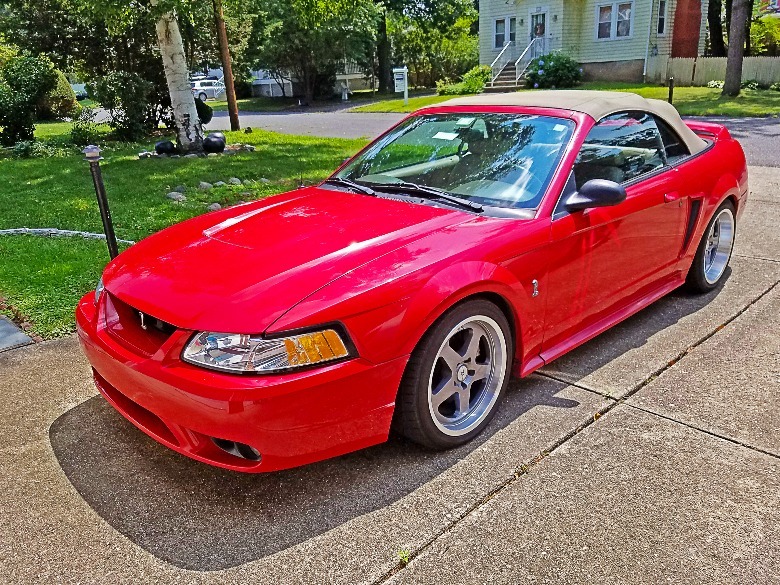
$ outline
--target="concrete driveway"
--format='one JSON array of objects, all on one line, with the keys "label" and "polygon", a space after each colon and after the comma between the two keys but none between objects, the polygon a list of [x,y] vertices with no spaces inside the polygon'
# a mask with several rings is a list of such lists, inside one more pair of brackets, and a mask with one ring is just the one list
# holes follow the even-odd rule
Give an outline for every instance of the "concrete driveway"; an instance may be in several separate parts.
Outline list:
[{"label": "concrete driveway", "polygon": [[[753,167],[752,198],[739,229],[732,268],[724,287],[700,298],[676,292],[526,380],[514,380],[490,429],[473,444],[445,453],[432,453],[398,439],[351,455],[286,472],[256,476],[229,473],[188,460],[147,439],[98,397],[74,337],[0,353],[0,574],[2,583],[595,583],[778,583],[780,560],[780,335],[780,169]],[[412,560],[405,566],[398,561],[401,551]]]}]

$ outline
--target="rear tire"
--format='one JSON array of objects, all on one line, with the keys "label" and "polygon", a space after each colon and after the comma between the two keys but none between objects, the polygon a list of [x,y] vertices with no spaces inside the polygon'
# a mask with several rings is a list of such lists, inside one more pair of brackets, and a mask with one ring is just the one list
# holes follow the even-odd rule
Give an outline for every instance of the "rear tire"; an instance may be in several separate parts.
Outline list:
[{"label": "rear tire", "polygon": [[686,279],[686,287],[689,291],[701,294],[706,293],[716,288],[721,283],[732,254],[736,230],[735,209],[733,204],[729,201],[725,201],[716,211],[704,232]]},{"label": "rear tire", "polygon": [[200,93],[198,97],[200,101],[205,102],[206,102],[207,98],[207,94],[202,92],[203,93]]},{"label": "rear tire", "polygon": [[406,437],[426,447],[439,450],[452,448],[468,442],[482,431],[494,416],[500,398],[509,382],[514,351],[510,326],[503,312],[494,304],[485,300],[471,300],[456,306],[442,316],[426,333],[413,352],[400,385],[395,420],[396,429]]}]

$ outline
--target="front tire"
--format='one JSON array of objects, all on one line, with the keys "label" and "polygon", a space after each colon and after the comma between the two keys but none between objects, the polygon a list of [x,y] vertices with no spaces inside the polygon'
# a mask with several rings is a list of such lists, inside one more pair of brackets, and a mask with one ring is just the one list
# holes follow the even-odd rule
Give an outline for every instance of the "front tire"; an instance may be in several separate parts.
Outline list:
[{"label": "front tire", "polygon": [[721,283],[732,254],[736,229],[735,210],[734,206],[730,201],[726,201],[717,209],[709,223],[700,242],[691,267],[686,278],[686,286],[692,293],[706,293],[714,289]]},{"label": "front tire", "polygon": [[413,352],[400,386],[395,423],[401,434],[422,445],[434,449],[448,449],[468,442],[482,431],[494,416],[499,399],[508,385],[514,351],[510,326],[503,312],[494,304],[485,300],[471,300],[456,306],[442,316],[425,335]]},{"label": "front tire", "polygon": [[198,97],[200,101],[205,103],[207,100],[207,94],[203,92],[201,92]]}]

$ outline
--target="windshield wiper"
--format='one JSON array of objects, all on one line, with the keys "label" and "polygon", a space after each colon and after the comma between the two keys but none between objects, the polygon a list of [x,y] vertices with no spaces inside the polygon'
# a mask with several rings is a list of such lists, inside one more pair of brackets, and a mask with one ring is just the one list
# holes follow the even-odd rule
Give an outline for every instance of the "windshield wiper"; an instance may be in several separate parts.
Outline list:
[{"label": "windshield wiper", "polygon": [[368,187],[347,179],[340,177],[332,177],[325,180],[324,183],[328,183],[333,184],[344,186],[361,193],[366,195],[375,196],[376,194],[374,190]]},{"label": "windshield wiper", "polygon": [[475,202],[454,195],[446,191],[436,188],[409,182],[399,182],[397,183],[385,183],[373,184],[378,189],[388,191],[393,191],[410,192],[415,194],[424,198],[438,198],[471,210],[478,212],[484,211],[483,206]]}]

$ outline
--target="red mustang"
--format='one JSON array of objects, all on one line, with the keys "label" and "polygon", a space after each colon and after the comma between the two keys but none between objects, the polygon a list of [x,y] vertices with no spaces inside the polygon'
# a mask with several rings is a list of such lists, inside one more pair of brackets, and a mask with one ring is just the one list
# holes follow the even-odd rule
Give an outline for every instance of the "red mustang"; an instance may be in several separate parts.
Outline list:
[{"label": "red mustang", "polygon": [[363,150],[322,184],[201,216],[161,232],[128,249],[108,266],[96,291],[82,298],[77,310],[78,333],[100,391],[116,409],[150,437],[191,458],[233,470],[263,472],[304,464],[386,441],[391,427],[423,445],[439,449],[461,445],[482,431],[495,412],[511,374],[523,377],[684,284],[694,292],[710,291],[723,280],[748,190],[744,151],[723,126],[683,121],[669,104],[625,93],[554,91],[469,97],[417,111]]}]

